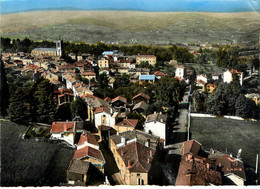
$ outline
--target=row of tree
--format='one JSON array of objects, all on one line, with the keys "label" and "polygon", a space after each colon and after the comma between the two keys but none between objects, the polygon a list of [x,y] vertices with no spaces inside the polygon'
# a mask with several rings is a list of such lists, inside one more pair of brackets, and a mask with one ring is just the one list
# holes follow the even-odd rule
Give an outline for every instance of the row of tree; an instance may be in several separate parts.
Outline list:
[{"label": "row of tree", "polygon": [[[157,56],[157,61],[168,61],[175,58],[178,62],[193,62],[194,57],[186,48],[182,47],[178,47],[174,45],[170,47],[165,47],[149,45],[110,45],[100,42],[92,44],[85,43],[83,42],[79,43],[67,42],[63,42],[63,46],[65,54],[72,53],[79,54],[88,53],[93,54],[97,56],[102,54],[103,51],[114,50],[119,50],[123,52],[127,55],[148,54]],[[22,39],[24,40],[16,39],[11,39],[7,37],[1,37],[2,51],[5,52],[31,52],[32,49],[39,47],[55,47],[55,42],[43,40],[44,41],[34,41],[27,38]]]},{"label": "row of tree", "polygon": [[256,105],[254,101],[246,98],[241,87],[238,82],[233,82],[229,83],[220,83],[216,88],[212,94],[199,93],[197,90],[193,92],[192,96],[193,98],[193,105],[195,112],[206,112],[206,113],[215,115],[219,116],[228,115],[237,116],[245,118],[257,118],[257,112],[258,110]]}]

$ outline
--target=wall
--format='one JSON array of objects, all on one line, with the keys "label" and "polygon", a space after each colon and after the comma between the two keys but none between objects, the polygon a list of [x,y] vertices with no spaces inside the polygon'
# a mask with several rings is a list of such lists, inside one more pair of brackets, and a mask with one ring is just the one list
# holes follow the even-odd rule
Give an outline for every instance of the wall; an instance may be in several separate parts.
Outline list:
[{"label": "wall", "polygon": [[151,122],[145,123],[144,128],[145,132],[148,133],[149,133],[149,130],[151,130],[152,134],[159,137],[164,139],[165,142],[166,140],[166,127],[165,123],[162,123],[157,121],[154,123],[155,122]]}]

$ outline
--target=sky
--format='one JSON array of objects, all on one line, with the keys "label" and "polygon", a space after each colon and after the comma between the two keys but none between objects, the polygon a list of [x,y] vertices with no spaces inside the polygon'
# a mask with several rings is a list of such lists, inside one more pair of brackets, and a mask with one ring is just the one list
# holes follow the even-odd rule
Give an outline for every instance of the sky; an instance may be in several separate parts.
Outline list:
[{"label": "sky", "polygon": [[255,11],[259,12],[260,4],[260,0],[1,0],[1,14],[9,13],[43,9],[43,10],[48,9],[64,9],[97,10],[129,10],[146,11],[169,12],[242,12]]}]

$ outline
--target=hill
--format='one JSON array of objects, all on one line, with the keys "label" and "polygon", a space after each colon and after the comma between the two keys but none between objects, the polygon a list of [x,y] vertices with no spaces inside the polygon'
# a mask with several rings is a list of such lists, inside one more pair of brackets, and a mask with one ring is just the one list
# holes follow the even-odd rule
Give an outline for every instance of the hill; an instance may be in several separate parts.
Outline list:
[{"label": "hill", "polygon": [[2,15],[2,21],[0,25],[1,29],[1,36],[16,37],[22,38],[27,37],[36,40],[43,40],[41,39],[55,40],[62,36],[63,40],[78,42],[83,41],[91,43],[102,41],[109,43],[113,42],[122,44],[129,43],[156,44],[185,43],[201,42],[218,43],[245,42],[258,42],[258,38],[260,27],[260,22],[259,13],[254,12],[234,13],[206,13],[184,12],[147,12],[125,11],[40,11],[26,12]]}]

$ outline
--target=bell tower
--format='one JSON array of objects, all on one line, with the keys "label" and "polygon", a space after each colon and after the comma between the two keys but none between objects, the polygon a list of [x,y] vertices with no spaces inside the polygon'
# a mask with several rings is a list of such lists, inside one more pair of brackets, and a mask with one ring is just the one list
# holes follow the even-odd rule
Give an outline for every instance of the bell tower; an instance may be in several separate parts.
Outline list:
[{"label": "bell tower", "polygon": [[62,56],[63,55],[62,51],[63,53],[63,41],[62,40],[58,40],[57,42],[56,40],[56,48],[57,56]]}]

